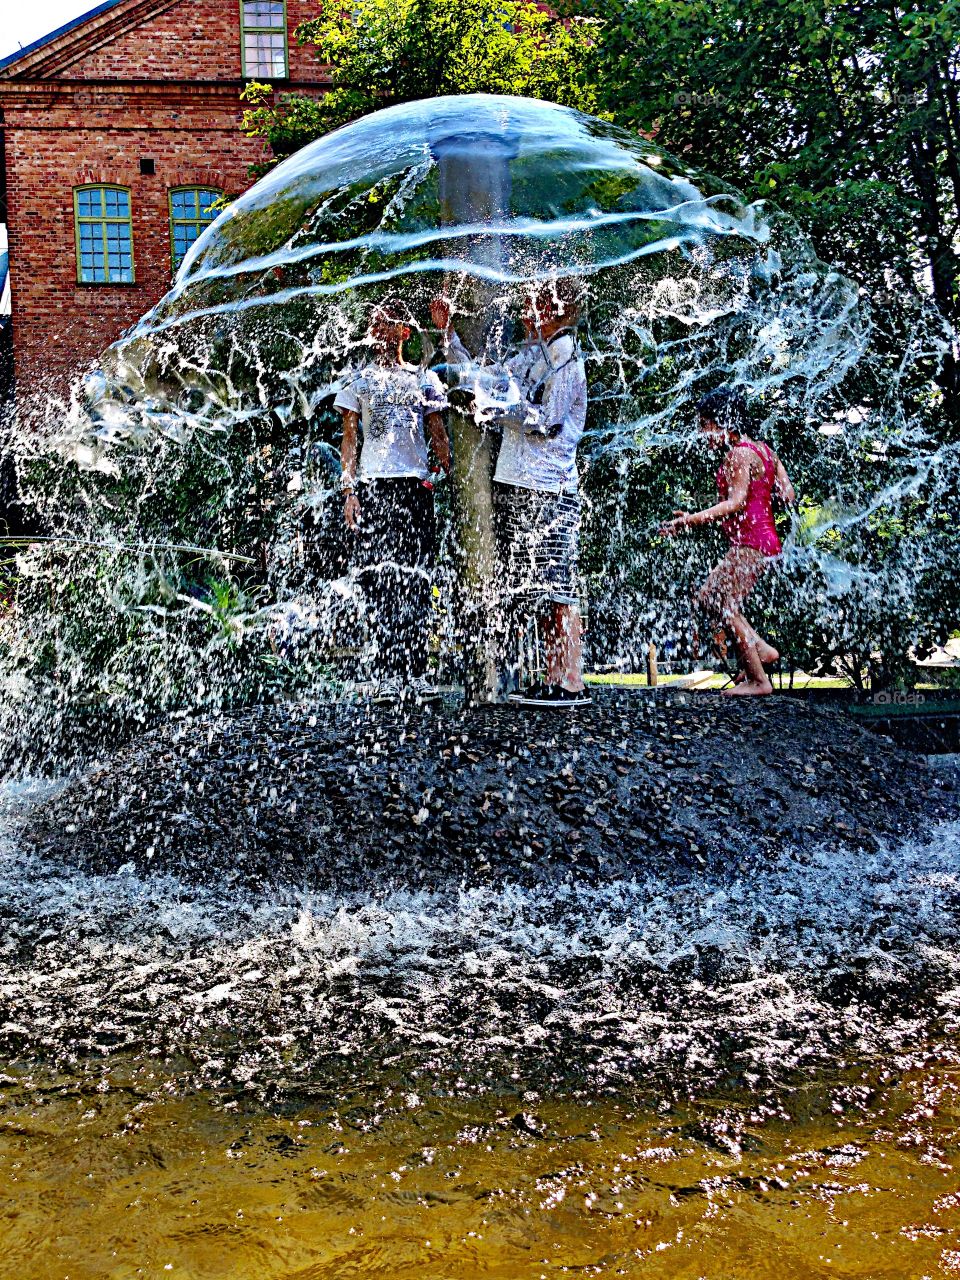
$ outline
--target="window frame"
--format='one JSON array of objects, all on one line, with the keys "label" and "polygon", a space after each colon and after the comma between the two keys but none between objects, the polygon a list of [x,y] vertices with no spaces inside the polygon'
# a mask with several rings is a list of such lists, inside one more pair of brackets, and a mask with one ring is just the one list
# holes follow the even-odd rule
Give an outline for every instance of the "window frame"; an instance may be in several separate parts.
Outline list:
[{"label": "window frame", "polygon": [[[265,79],[271,82],[288,80],[290,76],[290,60],[289,17],[287,0],[279,0],[283,7],[283,23],[282,28],[278,26],[268,27],[245,24],[245,0],[239,0],[239,13],[241,44],[240,50],[241,60],[241,78],[248,81]],[[282,76],[261,77],[260,73],[252,74],[247,70],[247,59],[246,38],[248,34],[276,34],[282,31],[283,36],[284,62],[284,72]]]},{"label": "window frame", "polygon": [[[175,229],[177,224],[198,225],[202,228],[197,237],[202,233],[203,223],[199,216],[200,212],[199,199],[197,203],[198,219],[176,218],[174,212],[174,196],[179,193],[186,192],[201,192],[214,193],[217,199],[222,198],[225,194],[224,190],[208,185],[193,183],[179,185],[168,189],[168,203],[171,271],[174,276],[178,272],[183,260],[177,263],[176,258]],[[209,226],[218,214],[205,224]],[[189,251],[191,245],[184,255],[184,259]]]},{"label": "window frame", "polygon": [[[133,194],[131,188],[122,184],[102,183],[84,183],[73,187],[74,226],[75,234],[76,276],[78,285],[89,287],[128,287],[136,284],[136,261],[133,219]],[[106,278],[102,280],[83,279],[81,236],[81,225],[95,223],[100,225],[103,229],[104,267]],[[107,225],[126,225],[129,229],[130,257],[130,279],[114,280],[110,278],[109,252],[106,235]],[[93,190],[122,192],[127,196],[128,212],[127,217],[112,217],[106,213],[106,200],[101,198],[101,207],[104,211],[100,216],[92,217],[80,213],[80,193]]]}]

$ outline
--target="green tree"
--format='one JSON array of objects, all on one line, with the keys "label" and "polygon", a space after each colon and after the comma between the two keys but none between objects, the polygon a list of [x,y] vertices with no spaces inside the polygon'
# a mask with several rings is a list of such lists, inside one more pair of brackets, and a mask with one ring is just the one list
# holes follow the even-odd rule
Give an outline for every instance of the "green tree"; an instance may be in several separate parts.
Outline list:
[{"label": "green tree", "polygon": [[[943,317],[956,329],[960,320],[960,255],[957,238],[960,209],[960,0],[632,0],[586,0],[577,8],[603,21],[597,49],[599,101],[618,123],[656,134],[663,145],[739,186],[751,198],[766,197],[793,215],[811,235],[822,258],[837,263],[870,290],[896,344],[909,319],[896,323],[904,297],[930,290]],[[944,426],[951,437],[960,439],[960,364],[949,354],[937,375],[945,400]]]},{"label": "green tree", "polygon": [[320,0],[318,17],[301,25],[296,32],[300,44],[315,46],[318,61],[331,67],[332,89],[317,99],[286,93],[277,101],[270,85],[251,83],[244,95],[249,105],[242,124],[246,134],[266,140],[274,156],[264,169],[319,136],[372,111],[399,103],[434,96],[486,92],[539,98],[593,112],[598,104],[589,72],[597,28],[592,20],[580,16],[564,20],[524,0],[361,0],[348,7],[335,0]]}]

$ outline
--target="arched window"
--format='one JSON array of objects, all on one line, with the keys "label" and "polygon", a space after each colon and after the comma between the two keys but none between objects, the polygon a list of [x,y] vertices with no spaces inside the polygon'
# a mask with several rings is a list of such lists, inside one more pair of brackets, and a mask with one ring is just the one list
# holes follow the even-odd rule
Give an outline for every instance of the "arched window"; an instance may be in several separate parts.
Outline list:
[{"label": "arched window", "polygon": [[130,189],[123,187],[99,185],[74,188],[74,200],[78,282],[112,284],[131,283],[135,281]]},{"label": "arched window", "polygon": [[223,193],[215,189],[203,187],[184,187],[170,190],[170,207],[172,262],[174,273],[178,270],[187,252],[203,231],[217,216],[219,211],[211,208]]}]

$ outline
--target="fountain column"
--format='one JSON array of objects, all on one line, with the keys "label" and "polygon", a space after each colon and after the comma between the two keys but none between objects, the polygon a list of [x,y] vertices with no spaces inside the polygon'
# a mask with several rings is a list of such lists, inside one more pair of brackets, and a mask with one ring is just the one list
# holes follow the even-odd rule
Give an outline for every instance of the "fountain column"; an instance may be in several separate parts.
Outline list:
[{"label": "fountain column", "polygon": [[[463,588],[459,624],[463,648],[465,696],[469,703],[496,701],[507,685],[501,653],[500,629],[496,624],[497,601],[492,500],[493,444],[491,434],[477,426],[471,414],[455,407],[449,414],[454,451],[453,481]],[[510,207],[510,161],[518,149],[509,123],[490,114],[467,133],[461,127],[447,134],[440,127],[431,139],[431,150],[439,165],[441,216],[443,225],[493,225],[508,216]],[[497,289],[494,282],[471,270],[469,264],[495,270],[504,266],[505,250],[500,234],[482,231],[452,242],[451,251],[464,259],[465,272],[457,277],[457,299],[462,309],[456,318],[459,336],[473,358],[502,345],[502,335],[495,330],[503,321],[495,304]]]}]

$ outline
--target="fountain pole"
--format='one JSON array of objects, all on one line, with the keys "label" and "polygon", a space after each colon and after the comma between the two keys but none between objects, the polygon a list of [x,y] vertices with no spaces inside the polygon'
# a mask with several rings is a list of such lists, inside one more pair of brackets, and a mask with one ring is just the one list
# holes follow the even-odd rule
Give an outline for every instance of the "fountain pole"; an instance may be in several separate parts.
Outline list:
[{"label": "fountain pole", "polygon": [[[496,701],[504,689],[501,630],[497,625],[497,601],[493,523],[493,441],[490,433],[477,426],[471,414],[455,407],[449,414],[454,453],[453,487],[462,579],[459,626],[463,648],[465,697],[468,703]],[[510,160],[516,153],[516,143],[505,123],[492,117],[473,131],[439,132],[431,139],[431,150],[438,164],[442,224],[482,226],[500,221],[510,212]],[[502,238],[494,232],[482,233],[454,242],[465,263],[464,275],[458,277],[458,334],[472,357],[481,357],[485,348],[500,336],[491,332],[498,319],[494,312],[495,286],[477,273],[471,273],[468,264],[500,269],[505,254]]]}]

